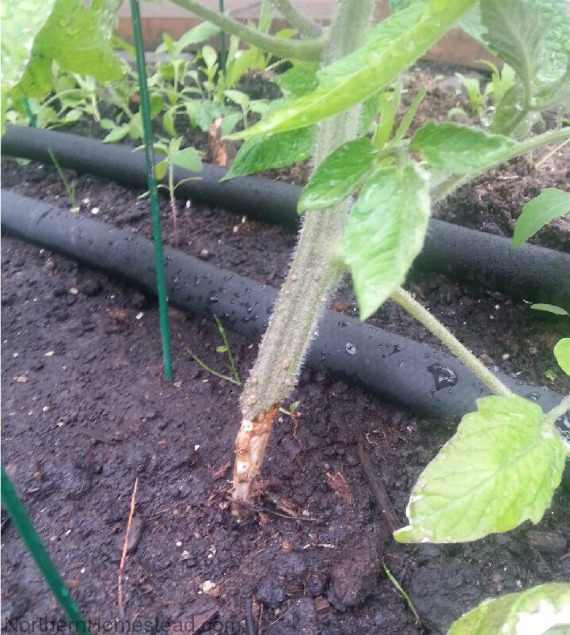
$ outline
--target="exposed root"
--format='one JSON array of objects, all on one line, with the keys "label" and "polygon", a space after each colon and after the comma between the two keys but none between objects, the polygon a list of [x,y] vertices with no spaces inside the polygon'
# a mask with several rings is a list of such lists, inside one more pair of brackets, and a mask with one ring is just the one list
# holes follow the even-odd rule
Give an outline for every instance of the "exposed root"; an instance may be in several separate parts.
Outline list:
[{"label": "exposed root", "polygon": [[234,484],[233,493],[233,514],[239,516],[244,512],[242,504],[248,501],[253,480],[260,471],[266,446],[270,435],[274,419],[279,409],[279,404],[275,404],[270,408],[262,412],[252,420],[244,419],[242,423],[236,439],[236,457],[233,475]]}]

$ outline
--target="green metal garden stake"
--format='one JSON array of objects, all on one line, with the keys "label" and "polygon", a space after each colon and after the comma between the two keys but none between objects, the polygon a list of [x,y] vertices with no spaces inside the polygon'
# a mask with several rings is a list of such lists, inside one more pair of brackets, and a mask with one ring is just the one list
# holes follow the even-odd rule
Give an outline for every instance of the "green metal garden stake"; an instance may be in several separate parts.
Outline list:
[{"label": "green metal garden stake", "polygon": [[147,81],[145,57],[138,0],[130,0],[131,16],[135,45],[143,128],[143,132],[150,203],[156,268],[157,288],[163,356],[163,367],[165,378],[169,381],[173,381],[173,375],[171,357],[171,349],[166,287],[163,260],[163,252],[158,200],[157,180],[156,178],[149,95]]},{"label": "green metal garden stake", "polygon": [[8,477],[3,464],[1,470],[1,495],[2,503],[10,517],[30,554],[70,622],[70,624],[78,633],[88,635],[90,631],[82,615],[78,606],[72,598],[65,583],[46,550],[12,484]]}]

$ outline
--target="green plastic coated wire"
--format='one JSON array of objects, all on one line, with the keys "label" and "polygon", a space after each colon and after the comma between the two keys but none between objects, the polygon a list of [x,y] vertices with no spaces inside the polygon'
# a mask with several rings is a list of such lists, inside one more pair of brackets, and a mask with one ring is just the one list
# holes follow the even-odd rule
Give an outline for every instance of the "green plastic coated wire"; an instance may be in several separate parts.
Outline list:
[{"label": "green plastic coated wire", "polygon": [[169,381],[173,381],[173,375],[171,357],[171,349],[166,287],[163,260],[162,240],[159,213],[157,181],[155,171],[155,167],[149,95],[148,90],[144,49],[138,0],[130,0],[131,14],[135,45],[143,128],[144,142],[150,203],[156,268],[157,288],[163,356],[163,369],[165,378]]},{"label": "green plastic coated wire", "polygon": [[1,493],[2,503],[21,537],[26,547],[64,612],[73,628],[80,634],[89,634],[87,623],[82,616],[78,606],[72,598],[65,583],[49,556],[28,515],[2,465],[1,470]]}]

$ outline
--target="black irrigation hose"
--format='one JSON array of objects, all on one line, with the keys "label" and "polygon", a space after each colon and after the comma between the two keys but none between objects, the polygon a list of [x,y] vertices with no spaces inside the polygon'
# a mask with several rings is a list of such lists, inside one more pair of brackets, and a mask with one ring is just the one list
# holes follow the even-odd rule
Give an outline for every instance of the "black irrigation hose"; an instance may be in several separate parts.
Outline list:
[{"label": "black irrigation hose", "polygon": [[[62,167],[71,168],[82,174],[91,174],[144,191],[148,190],[144,152],[123,145],[107,144],[89,138],[53,131],[8,125],[2,141],[2,153],[45,163],[52,164],[48,149],[52,151]],[[219,184],[220,179],[227,173],[226,169],[210,164],[204,164],[201,173],[193,173],[178,167],[174,169],[175,183],[191,176],[197,177],[177,186],[177,197],[190,199],[199,204],[206,204],[275,224],[296,227],[298,219],[295,209],[300,188],[258,177],[248,177],[246,181],[238,179]],[[156,157],[159,161],[161,156],[157,152]]]},{"label": "black irrigation hose", "polygon": [[[514,298],[557,304],[570,309],[570,255],[531,245],[525,245],[514,251],[508,239],[453,225],[432,218],[424,249],[413,265],[419,268],[445,274],[454,279],[502,291]],[[48,148],[52,150],[62,166],[74,169],[80,173],[90,173],[143,190],[147,189],[144,154],[123,146],[104,144],[98,141],[68,134],[37,129],[9,126],[2,141],[3,153],[50,163]],[[256,219],[292,228],[298,225],[296,205],[301,188],[261,177],[250,177],[219,183],[227,170],[214,166],[205,164],[199,179],[186,182],[178,187],[177,196],[231,211]],[[187,171],[176,167],[175,180],[182,180],[192,174]]]},{"label": "black irrigation hose", "polygon": [[[387,332],[336,312],[326,311],[307,358],[307,363],[313,368],[324,369],[344,379],[361,384],[380,396],[426,416],[449,419],[458,417],[475,408],[475,399],[490,392],[458,359],[423,344]],[[56,208],[49,204],[4,191],[2,195],[2,227],[9,234],[66,256],[118,278],[147,293],[156,293],[152,243],[129,232]],[[277,292],[271,288],[167,247],[165,251],[165,269],[170,303],[188,312],[208,317],[216,313],[227,327],[257,342],[265,330]],[[498,372],[500,379],[518,393],[535,399],[546,410],[558,404],[560,396],[547,390],[526,385]]]}]

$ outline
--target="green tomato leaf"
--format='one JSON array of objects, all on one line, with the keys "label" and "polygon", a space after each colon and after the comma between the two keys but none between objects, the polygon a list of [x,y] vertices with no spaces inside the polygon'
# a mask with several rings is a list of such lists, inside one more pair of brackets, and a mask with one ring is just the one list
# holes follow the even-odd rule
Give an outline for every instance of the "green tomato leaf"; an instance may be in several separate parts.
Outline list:
[{"label": "green tomato leaf", "polygon": [[175,121],[176,107],[167,109],[163,116],[162,123],[165,130],[171,137],[175,137],[176,135]]},{"label": "green tomato leaf", "polygon": [[[112,33],[106,16],[96,10],[84,7],[81,0],[56,0],[52,10],[33,40],[29,62],[23,77],[12,89],[14,98],[43,95],[52,88],[52,60],[57,61],[60,67],[69,71],[95,76],[101,82],[119,79],[122,74],[122,65],[113,52],[111,41]],[[29,3],[12,3],[19,8],[27,7]]]},{"label": "green tomato leaf", "polygon": [[422,542],[445,543],[477,540],[492,533],[509,531],[528,519],[535,523],[539,522],[551,502],[554,491],[560,482],[565,460],[565,450],[559,434],[552,424],[544,422],[544,415],[539,405],[517,396],[507,397],[491,396],[477,400],[478,410],[464,416],[455,434],[423,472],[412,491],[406,512],[410,525],[394,532],[397,542]]},{"label": "green tomato leaf", "polygon": [[519,593],[511,593],[495,599],[486,600],[476,608],[465,614],[453,623],[447,635],[486,635],[493,633],[504,635],[518,635],[524,633],[528,635],[541,635],[547,633],[568,633],[566,629],[558,631],[557,626],[570,626],[570,584],[558,583],[551,583],[537,586]]},{"label": "green tomato leaf", "polygon": [[216,51],[212,46],[207,45],[202,48],[201,54],[205,64],[208,69],[212,69],[217,63],[218,56]]},{"label": "green tomato leaf", "polygon": [[365,137],[343,144],[334,151],[318,166],[311,179],[303,191],[298,203],[297,209],[300,214],[306,210],[316,210],[328,208],[344,200],[354,192],[374,167],[374,161],[377,155],[377,150],[370,140]]},{"label": "green tomato leaf", "polygon": [[48,58],[33,57],[28,64],[21,79],[10,92],[10,96],[14,99],[31,98],[33,97],[40,98],[50,93],[53,87],[53,73],[52,75],[53,60]]},{"label": "green tomato leaf", "polygon": [[317,74],[318,68],[318,64],[312,63],[297,63],[290,69],[280,75],[278,75],[272,80],[284,93],[288,93],[297,96],[303,95],[317,88],[318,84]]},{"label": "green tomato leaf", "polygon": [[235,127],[240,120],[242,120],[242,115],[238,112],[230,112],[223,117],[221,128],[221,133],[222,137],[223,137],[230,133]]},{"label": "green tomato leaf", "polygon": [[202,168],[202,164],[199,153],[193,146],[177,151],[173,158],[173,163],[178,166],[193,172],[200,172]]},{"label": "green tomato leaf", "polygon": [[150,114],[151,118],[155,118],[161,111],[163,106],[163,98],[159,95],[152,95],[149,100],[150,110]]},{"label": "green tomato leaf", "polygon": [[266,137],[248,139],[241,147],[233,164],[223,180],[227,180],[237,177],[255,173],[263,170],[282,167],[305,160],[311,156],[314,145],[315,129],[311,127],[287,132]]},{"label": "green tomato leaf", "polygon": [[[531,83],[537,79],[556,82],[562,78],[568,66],[567,55],[570,51],[570,18],[566,0],[481,0],[481,21],[485,31],[482,35],[483,41],[514,69],[524,83]],[[471,32],[476,37],[480,34]]]},{"label": "green tomato leaf", "polygon": [[480,171],[503,160],[506,153],[517,145],[516,141],[500,135],[493,134],[458,124],[429,121],[415,133],[411,146],[413,150],[420,152],[433,167],[449,171],[456,174],[468,174]]},{"label": "green tomato leaf", "polygon": [[122,75],[122,67],[112,48],[111,40],[112,32],[106,32],[101,23],[101,17],[97,11],[83,7],[82,0],[57,0],[51,16],[35,40],[33,54],[42,57],[51,57],[57,61],[61,67],[74,72],[91,75],[103,82],[119,79]]},{"label": "green tomato leaf", "polygon": [[56,0],[31,0],[27,2],[2,2],[0,6],[1,46],[2,92],[12,89],[21,79],[31,58],[34,40],[47,21],[54,6]]},{"label": "green tomato leaf", "polygon": [[530,309],[543,311],[551,313],[556,315],[563,316],[570,316],[570,314],[564,309],[558,306],[550,304],[542,303],[537,303],[530,305]]},{"label": "green tomato leaf", "polygon": [[546,37],[551,27],[551,18],[538,10],[529,2],[518,0],[481,0],[481,18],[486,31],[484,38],[498,57],[510,65],[525,84],[530,84],[536,76],[541,52]]},{"label": "green tomato leaf", "polygon": [[433,0],[419,13],[417,6],[397,13],[380,23],[375,29],[369,42],[351,54],[323,69],[318,73],[320,84],[315,91],[294,99],[284,100],[281,105],[273,110],[256,125],[232,137],[236,139],[242,139],[305,127],[342,112],[374,95],[396,78],[434,44],[474,2],[474,0]]},{"label": "green tomato leaf", "polygon": [[103,140],[103,143],[114,143],[119,141],[123,139],[129,135],[131,127],[129,124],[125,124],[116,127],[107,134]]},{"label": "green tomato leaf", "polygon": [[155,169],[155,174],[156,178],[158,181],[162,181],[166,175],[166,174],[168,167],[168,163],[165,159],[156,164]]},{"label": "green tomato leaf", "polygon": [[249,96],[245,93],[241,91],[233,89],[229,89],[224,91],[224,95],[233,102],[239,106],[243,109],[245,109],[249,106],[250,100]]},{"label": "green tomato leaf", "polygon": [[555,345],[554,350],[554,354],[556,358],[558,364],[565,373],[570,376],[570,338],[563,338]]},{"label": "green tomato leaf", "polygon": [[430,214],[429,182],[427,173],[414,163],[404,166],[392,166],[380,168],[367,179],[349,217],[345,238],[345,260],[351,270],[361,319],[364,320],[374,313],[396,288],[402,284],[413,261],[422,248]]},{"label": "green tomato leaf", "polygon": [[186,32],[175,45],[176,53],[196,44],[209,40],[219,34],[221,28],[209,22],[203,22]]},{"label": "green tomato leaf", "polygon": [[512,241],[512,247],[515,248],[520,246],[547,224],[555,219],[570,213],[570,193],[554,188],[545,188],[539,195],[524,206],[521,214],[518,219],[516,224]]}]

